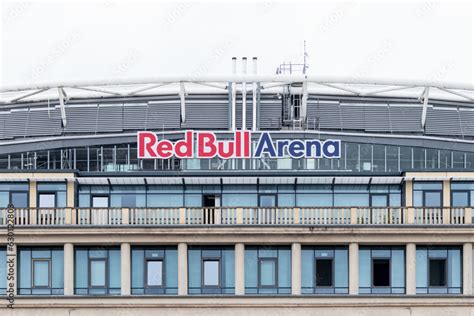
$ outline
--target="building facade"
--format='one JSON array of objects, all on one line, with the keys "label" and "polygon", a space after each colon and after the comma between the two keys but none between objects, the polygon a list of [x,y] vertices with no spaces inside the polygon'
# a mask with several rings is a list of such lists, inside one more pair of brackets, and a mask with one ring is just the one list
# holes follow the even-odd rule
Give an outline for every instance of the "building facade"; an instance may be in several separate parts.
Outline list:
[{"label": "building facade", "polygon": [[[279,76],[268,78],[253,76],[202,79],[186,78],[125,85],[84,84],[10,88],[0,94],[0,226],[3,233],[0,242],[0,292],[2,296],[1,315],[144,315],[155,312],[164,315],[253,314],[276,315],[302,314],[421,315],[474,315],[473,277],[474,135],[473,89],[446,85],[408,83],[368,85],[328,82],[306,76]],[[199,141],[199,133],[216,136],[214,157],[210,139]],[[137,132],[145,132],[153,138],[140,143]],[[145,157],[148,149],[161,157]],[[192,132],[186,144],[186,131]]]}]

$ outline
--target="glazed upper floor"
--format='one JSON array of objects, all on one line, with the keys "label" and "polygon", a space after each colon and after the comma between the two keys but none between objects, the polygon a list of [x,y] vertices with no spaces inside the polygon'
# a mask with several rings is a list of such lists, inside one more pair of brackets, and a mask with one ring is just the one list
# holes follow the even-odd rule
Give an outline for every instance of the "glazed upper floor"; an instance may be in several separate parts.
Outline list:
[{"label": "glazed upper floor", "polygon": [[[4,173],[0,185],[0,207],[6,208],[9,204],[15,208],[17,224],[95,224],[99,225],[138,224],[309,224],[472,224],[472,208],[474,204],[474,175],[470,173],[408,173],[400,177],[271,177],[267,176],[215,177],[90,177],[69,173]],[[7,209],[2,209],[2,223],[6,224]]]}]

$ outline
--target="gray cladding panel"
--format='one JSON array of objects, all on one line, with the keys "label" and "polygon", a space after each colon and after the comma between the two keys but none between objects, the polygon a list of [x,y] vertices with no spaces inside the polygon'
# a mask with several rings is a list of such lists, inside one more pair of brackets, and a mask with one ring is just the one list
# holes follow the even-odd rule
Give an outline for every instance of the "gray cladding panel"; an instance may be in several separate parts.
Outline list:
[{"label": "gray cladding panel", "polygon": [[365,126],[365,130],[371,132],[380,132],[391,131],[391,122],[389,114],[389,110],[387,106],[381,105],[375,105],[373,106],[365,106],[364,119]]},{"label": "gray cladding panel", "polygon": [[122,131],[122,124],[123,112],[122,114],[123,107],[121,103],[116,105],[99,105],[98,114],[97,128],[97,132],[118,132]]},{"label": "gray cladding panel", "polygon": [[202,129],[229,129],[229,108],[228,95],[225,94],[213,96],[212,98],[202,98],[194,97],[192,98],[186,97],[186,122],[181,125],[185,128]]},{"label": "gray cladding panel", "polygon": [[460,116],[462,128],[463,135],[468,136],[474,136],[474,111],[466,111],[468,110],[462,111],[462,109],[460,112]]},{"label": "gray cladding panel", "polygon": [[457,110],[439,109],[427,108],[426,126],[425,130],[426,134],[437,135],[462,135],[462,132],[460,123],[459,114]]},{"label": "gray cladding panel", "polygon": [[31,110],[29,114],[27,129],[27,135],[36,136],[60,135],[62,131],[62,124],[61,119],[60,110],[56,108],[51,109]]},{"label": "gray cladding panel", "polygon": [[309,101],[308,99],[307,110],[308,125],[311,126],[315,125],[314,120],[316,120],[316,125],[319,126],[319,129],[331,129],[340,130],[342,125],[341,124],[341,114],[340,109],[339,102],[327,102],[323,101],[317,102]]},{"label": "gray cladding panel", "polygon": [[418,106],[390,106],[389,110],[390,114],[392,131],[395,132],[422,132],[421,121],[422,109],[422,105]]},{"label": "gray cladding panel", "polygon": [[15,110],[10,113],[6,119],[5,124],[5,135],[7,138],[20,137],[24,137],[26,132],[26,128],[29,114],[29,110],[23,110],[17,111]]},{"label": "gray cladding panel", "polygon": [[65,129],[66,132],[79,133],[96,133],[98,114],[98,108],[96,104],[95,106],[79,107],[65,107],[67,121],[67,125]]},{"label": "gray cladding panel", "polygon": [[148,110],[146,113],[146,130],[180,129],[180,102],[178,97],[174,100],[154,101],[150,101],[148,105]]},{"label": "gray cladding panel", "polygon": [[148,108],[148,104],[130,104],[124,105],[123,112],[123,130],[146,130],[146,123]]},{"label": "gray cladding panel", "polygon": [[259,117],[260,119],[259,125],[261,129],[280,129],[282,122],[282,101],[275,96],[261,95],[260,104],[260,113]]}]

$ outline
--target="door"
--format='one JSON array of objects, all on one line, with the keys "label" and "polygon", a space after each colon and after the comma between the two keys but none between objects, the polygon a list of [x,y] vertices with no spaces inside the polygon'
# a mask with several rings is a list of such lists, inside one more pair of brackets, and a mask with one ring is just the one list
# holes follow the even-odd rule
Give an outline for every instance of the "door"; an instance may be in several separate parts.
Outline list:
[{"label": "door", "polygon": [[205,224],[215,224],[215,214],[216,216],[215,208],[219,208],[221,205],[221,199],[220,195],[212,194],[204,194],[203,197],[203,206],[202,223]]}]

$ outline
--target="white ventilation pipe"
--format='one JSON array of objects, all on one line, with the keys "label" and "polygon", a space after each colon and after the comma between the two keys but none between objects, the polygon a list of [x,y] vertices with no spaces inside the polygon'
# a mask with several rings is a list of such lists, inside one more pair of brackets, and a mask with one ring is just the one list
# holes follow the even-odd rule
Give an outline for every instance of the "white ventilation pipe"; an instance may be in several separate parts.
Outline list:
[{"label": "white ventilation pipe", "polygon": [[[254,81],[252,84],[252,130],[256,132],[257,126],[257,95],[256,97],[257,89],[257,83]],[[255,75],[257,74],[257,57],[253,57],[253,67],[252,74]]]},{"label": "white ventilation pipe", "polygon": [[[242,82],[242,130],[246,130],[246,81]],[[247,74],[247,59],[248,58],[244,57],[242,59],[242,74],[245,75]]]}]

